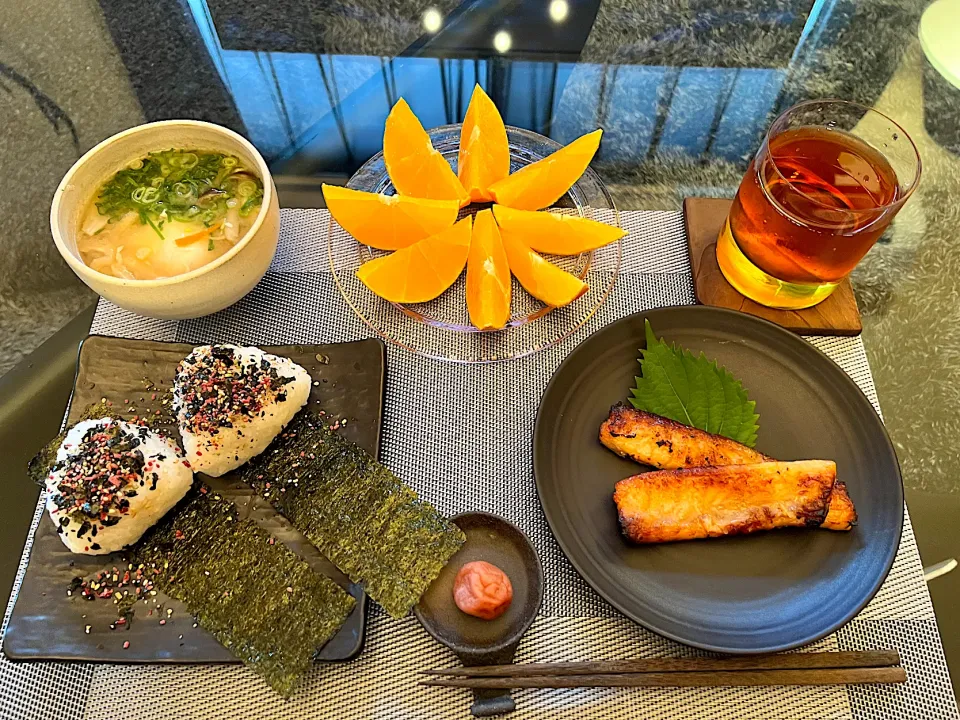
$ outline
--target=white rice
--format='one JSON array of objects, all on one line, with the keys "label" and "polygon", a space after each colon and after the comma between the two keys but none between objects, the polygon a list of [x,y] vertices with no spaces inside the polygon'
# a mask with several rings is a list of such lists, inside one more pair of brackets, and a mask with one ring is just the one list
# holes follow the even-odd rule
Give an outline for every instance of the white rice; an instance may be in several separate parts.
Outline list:
[{"label": "white rice", "polygon": [[[139,449],[147,466],[142,474],[127,486],[117,487],[117,492],[134,491],[136,495],[125,497],[129,504],[127,512],[118,516],[116,524],[104,525],[95,514],[89,516],[80,512],[67,513],[58,507],[57,499],[63,497],[58,487],[66,474],[65,468],[55,469],[49,474],[46,483],[48,493],[46,508],[51,518],[58,527],[61,540],[72,553],[99,555],[116,551],[134,543],[184,496],[191,486],[194,474],[186,465],[178,448],[154,431],[122,421],[106,418],[78,422],[67,434],[57,453],[57,465],[91,455],[83,451],[83,439],[89,430],[116,425],[125,433],[140,438]],[[107,469],[95,467],[96,472]]]},{"label": "white rice", "polygon": [[[216,477],[235,469],[262,452],[309,400],[311,377],[305,369],[288,359],[266,353],[255,347],[241,347],[234,345],[218,345],[217,348],[232,348],[235,361],[244,367],[253,364],[259,368],[264,361],[282,378],[291,378],[279,391],[268,390],[260,394],[260,411],[252,415],[219,409],[228,426],[198,429],[191,422],[189,402],[184,399],[191,390],[197,391],[199,383],[192,373],[192,363],[181,363],[174,384],[173,399],[184,451],[194,470]],[[213,347],[208,345],[195,348],[187,358],[198,363],[209,362]],[[281,392],[284,400],[277,399]]]}]

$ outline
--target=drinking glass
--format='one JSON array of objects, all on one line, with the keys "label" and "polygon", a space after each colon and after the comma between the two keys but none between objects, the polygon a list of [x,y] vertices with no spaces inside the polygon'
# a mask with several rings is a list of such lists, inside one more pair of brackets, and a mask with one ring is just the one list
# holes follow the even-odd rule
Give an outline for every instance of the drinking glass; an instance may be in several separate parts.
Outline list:
[{"label": "drinking glass", "polygon": [[768,307],[798,309],[812,306],[826,299],[871,248],[918,185],[922,163],[912,139],[895,121],[872,109],[842,100],[807,101],[792,107],[775,120],[745,174],[717,242],[717,259],[724,277],[743,295]]}]

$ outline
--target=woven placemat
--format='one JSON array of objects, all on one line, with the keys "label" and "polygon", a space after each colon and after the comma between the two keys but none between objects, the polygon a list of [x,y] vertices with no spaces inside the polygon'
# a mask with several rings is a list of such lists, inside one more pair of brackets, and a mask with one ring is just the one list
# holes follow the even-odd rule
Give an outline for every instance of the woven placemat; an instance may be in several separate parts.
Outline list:
[{"label": "woven placemat", "polygon": [[[519,647],[518,662],[695,655],[698,652],[652,633],[623,618],[583,582],[561,553],[546,524],[536,496],[532,465],[532,434],[536,407],[551,375],[568,352],[592,331],[627,314],[655,307],[695,302],[681,212],[624,212],[621,219],[628,231],[621,276],[605,305],[581,331],[557,347],[520,360],[485,366],[465,366],[428,360],[389,345],[381,459],[444,513],[487,509],[518,523],[538,548],[545,572],[545,598],[540,616]],[[412,617],[394,621],[372,608],[365,651],[355,662],[318,666],[292,700],[282,701],[255,675],[239,666],[129,666],[50,663],[15,664],[0,656],[0,717],[13,719],[82,718],[109,720],[216,720],[262,718],[468,718],[468,691],[416,687],[418,670],[456,663],[454,656],[431,639]],[[890,576],[870,605],[846,627],[805,650],[898,648],[909,676],[906,685],[869,687],[620,689],[519,691],[514,717],[613,718],[659,720],[773,718],[951,719],[958,715],[911,525],[907,516],[900,549]],[[341,299],[327,267],[325,236],[329,215],[318,210],[285,210],[282,214],[281,246],[270,272],[249,296],[225,312],[196,320],[173,322],[144,320],[101,300],[92,331],[111,335],[202,343],[224,341],[264,344],[319,343],[358,339],[371,334]],[[860,338],[809,337],[849,373],[876,406],[876,394]]]}]

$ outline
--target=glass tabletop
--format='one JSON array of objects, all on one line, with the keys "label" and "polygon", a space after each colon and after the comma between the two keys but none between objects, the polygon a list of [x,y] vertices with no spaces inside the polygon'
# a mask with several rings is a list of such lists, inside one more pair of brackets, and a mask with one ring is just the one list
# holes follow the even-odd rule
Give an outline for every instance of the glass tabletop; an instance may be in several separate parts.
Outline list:
[{"label": "glass tabletop", "polygon": [[[908,487],[930,502],[933,544],[949,527],[947,552],[960,556],[960,538],[935,510],[960,503],[960,311],[960,226],[955,198],[960,188],[960,94],[926,60],[916,33],[924,4],[907,0],[507,0],[253,0],[240,4],[221,0],[89,1],[1,0],[4,22],[0,52],[0,188],[0,373],[5,372],[94,298],[61,261],[50,239],[47,219],[51,194],[65,171],[85,151],[111,134],[143,122],[173,118],[196,118],[226,125],[248,137],[266,157],[277,182],[282,206],[322,206],[320,182],[344,182],[381,147],[384,121],[395,100],[404,96],[427,128],[461,121],[475,83],[484,87],[508,123],[565,143],[599,126],[606,131],[594,164],[621,210],[677,210],[686,196],[731,197],[770,120],[789,106],[810,98],[837,97],[874,107],[898,121],[916,141],[925,167],[919,190],[852,277],[863,319],[865,343],[888,427],[896,444]],[[916,523],[923,548],[924,522]]]}]

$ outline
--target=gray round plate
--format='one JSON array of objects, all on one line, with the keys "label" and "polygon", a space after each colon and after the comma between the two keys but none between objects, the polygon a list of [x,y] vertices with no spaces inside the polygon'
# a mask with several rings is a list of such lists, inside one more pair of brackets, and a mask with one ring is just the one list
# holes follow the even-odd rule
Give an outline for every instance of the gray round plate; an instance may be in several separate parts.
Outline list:
[{"label": "gray round plate", "polygon": [[[550,382],[539,406],[534,438],[534,466],[539,497],[551,529],[576,570],[604,598],[631,619],[660,634],[692,646],[728,653],[778,652],[813,642],[845,624],[871,600],[890,570],[899,545],[903,520],[903,488],[897,459],[882,422],[854,381],[824,354],[791,332],[746,314],[700,306],[656,309],[626,317],[592,334],[565,359]],[[859,513],[859,525],[848,533],[794,529],[747,536],[647,546],[630,545],[620,533],[612,492],[617,481],[646,469],[607,450],[598,441],[598,431],[612,404],[626,400],[638,370],[638,349],[644,345],[644,318],[649,319],[656,335],[715,360],[743,382],[760,415],[757,450],[782,460],[813,458],[834,459]]]},{"label": "gray round plate", "polygon": [[[466,542],[451,559],[427,590],[415,608],[416,617],[432,636],[462,657],[484,657],[508,649],[509,663],[517,643],[537,616],[542,600],[543,573],[539,559],[532,544],[519,528],[499,516],[483,512],[467,512],[450,518],[466,535]],[[489,562],[504,571],[510,579],[514,591],[513,600],[504,614],[495,620],[485,620],[470,616],[458,609],[453,600],[453,588],[456,575],[464,564],[479,560]]]}]

